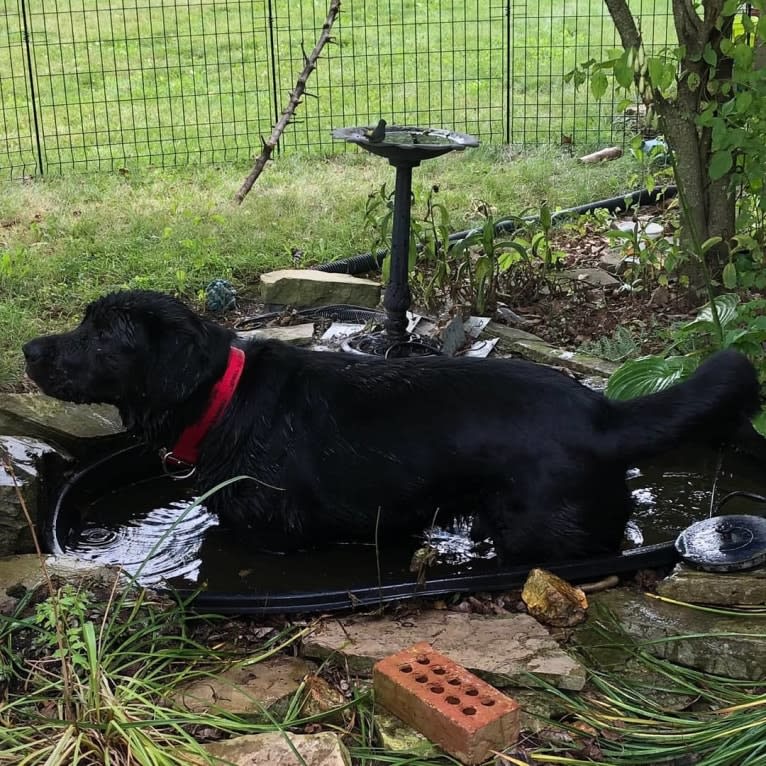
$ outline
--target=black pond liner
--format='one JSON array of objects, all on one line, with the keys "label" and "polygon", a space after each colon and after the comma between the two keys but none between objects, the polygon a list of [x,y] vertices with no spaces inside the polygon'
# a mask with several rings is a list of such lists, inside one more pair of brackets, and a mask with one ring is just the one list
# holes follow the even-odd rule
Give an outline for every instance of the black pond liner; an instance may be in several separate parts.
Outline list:
[{"label": "black pond liner", "polygon": [[[180,588],[175,591],[196,610],[227,614],[304,613],[346,610],[358,607],[372,607],[391,602],[426,596],[431,597],[461,592],[499,591],[519,587],[523,584],[532,565],[496,570],[490,574],[463,574],[433,579],[419,585],[415,576],[405,572],[398,582],[380,585],[374,582],[351,589],[341,589],[281,592],[218,592]],[[43,531],[49,550],[61,554],[66,547],[66,539],[81,523],[81,510],[95,499],[116,488],[149,478],[163,476],[158,456],[140,444],[116,452],[98,460],[71,477],[61,490],[52,515]],[[634,548],[619,554],[580,561],[538,564],[572,582],[582,582],[607,576],[672,565],[678,558],[673,541],[660,544]],[[179,491],[184,490],[184,482],[178,482]]]}]

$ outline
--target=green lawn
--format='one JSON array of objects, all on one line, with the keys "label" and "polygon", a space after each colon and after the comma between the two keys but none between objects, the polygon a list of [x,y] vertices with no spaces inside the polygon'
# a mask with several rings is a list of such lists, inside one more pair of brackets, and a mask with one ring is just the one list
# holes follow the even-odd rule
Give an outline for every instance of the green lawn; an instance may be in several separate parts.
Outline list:
[{"label": "green lawn", "polygon": [[[26,26],[31,44],[29,53],[23,43],[26,34],[16,3],[0,0],[0,175],[17,177],[38,172],[34,117],[42,140],[41,162],[44,172],[232,161],[258,153],[261,135],[268,135],[303,62],[302,45],[310,51],[326,14],[327,0],[159,0],[149,3],[132,0],[28,0]],[[485,143],[558,144],[563,135],[572,136],[579,150],[622,137],[611,135],[614,106],[609,97],[596,104],[584,88],[577,93],[561,79],[576,63],[600,55],[615,43],[614,31],[602,0],[553,0],[549,2],[497,0],[446,3],[441,0],[390,0],[386,3],[344,0],[335,31],[337,44],[328,47],[308,87],[311,93],[282,141],[286,150],[337,151],[329,133],[333,127],[374,122],[382,116],[393,122],[449,127],[478,134]],[[666,37],[668,0],[641,0],[642,26],[648,40],[661,43]]]},{"label": "green lawn", "polygon": [[[393,189],[393,169],[383,160],[351,152],[333,158],[285,156],[270,164],[240,208],[231,201],[248,168],[245,164],[136,171],[125,174],[81,174],[24,181],[0,181],[0,389],[17,385],[22,370],[21,344],[32,335],[71,325],[87,301],[108,290],[123,287],[147,287],[173,291],[193,299],[212,277],[230,277],[243,295],[253,295],[258,275],[266,269],[292,264],[291,249],[302,250],[304,266],[367,251],[374,239],[363,227],[366,196],[384,184]],[[581,166],[558,150],[541,151],[518,158],[502,148],[481,148],[428,161],[414,171],[414,188],[420,211],[430,185],[439,183],[438,199],[448,208],[453,230],[463,229],[478,221],[481,202],[490,205],[499,217],[518,213],[547,199],[554,209],[607,197],[631,188],[633,165],[628,158],[598,166]]]}]

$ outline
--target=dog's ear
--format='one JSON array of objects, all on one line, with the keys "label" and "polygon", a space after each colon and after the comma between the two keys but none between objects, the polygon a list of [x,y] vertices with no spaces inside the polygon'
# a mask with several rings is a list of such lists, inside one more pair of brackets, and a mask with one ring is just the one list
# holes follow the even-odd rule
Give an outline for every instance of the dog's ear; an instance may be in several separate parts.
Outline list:
[{"label": "dog's ear", "polygon": [[152,409],[164,409],[185,401],[199,389],[206,392],[224,372],[228,360],[230,346],[233,334],[224,327],[203,319],[184,307],[182,311],[149,313],[143,317],[148,351],[145,382],[147,402]]}]

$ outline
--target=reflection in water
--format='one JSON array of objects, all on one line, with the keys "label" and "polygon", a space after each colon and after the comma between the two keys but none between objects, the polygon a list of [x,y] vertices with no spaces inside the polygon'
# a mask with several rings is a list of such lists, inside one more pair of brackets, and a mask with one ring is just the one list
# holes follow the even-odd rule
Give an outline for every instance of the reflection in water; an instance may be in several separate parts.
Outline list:
[{"label": "reflection in water", "polygon": [[[178,486],[162,477],[127,486],[79,510],[83,527],[71,531],[64,551],[100,563],[119,564],[145,584],[167,581],[186,588],[195,583],[217,591],[286,593],[321,589],[346,589],[411,580],[410,565],[413,552],[427,542],[437,551],[426,575],[430,579],[454,575],[492,573],[498,565],[490,545],[475,546],[470,538],[470,523],[458,524],[451,528],[436,527],[425,535],[404,537],[399,545],[389,545],[377,551],[372,541],[328,546],[320,550],[281,555],[259,551],[257,538],[232,534],[218,526],[217,519],[200,506],[193,505],[192,498],[178,498]],[[673,540],[682,529],[710,515],[710,495],[716,464],[716,455],[698,450],[691,450],[629,472],[629,486],[637,508],[626,530],[626,547]],[[718,486],[719,497],[732,490],[763,491],[760,466],[744,456],[727,455]],[[763,513],[763,509],[744,500],[727,504],[724,513]]]}]

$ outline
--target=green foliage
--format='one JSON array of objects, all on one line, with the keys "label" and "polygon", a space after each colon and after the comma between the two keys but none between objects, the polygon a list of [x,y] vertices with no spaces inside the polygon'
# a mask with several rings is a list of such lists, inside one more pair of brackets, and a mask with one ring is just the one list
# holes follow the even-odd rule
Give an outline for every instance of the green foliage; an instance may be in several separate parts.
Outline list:
[{"label": "green foliage", "polygon": [[[745,12],[751,5],[727,1],[720,7],[704,0],[693,11],[708,19],[714,10],[718,14],[707,38],[688,48],[678,44],[651,51],[641,40],[638,47],[610,52],[603,60],[589,59],[567,74],[567,80],[579,86],[590,80],[591,93],[598,98],[606,93],[610,79],[626,96],[625,104],[634,93],[647,105],[650,119],[660,118],[660,128],[664,127],[669,114],[676,110],[675,121],[687,120],[690,104],[694,104],[700,154],[710,182],[723,181],[737,191],[736,222],[737,237],[732,244],[729,260],[724,264],[721,279],[726,288],[762,286],[766,279],[763,266],[764,222],[766,215],[766,141],[766,69],[755,61],[755,48],[763,44],[766,30],[766,15],[752,17]],[[679,185],[690,183],[689,176],[676,178]],[[686,227],[689,219],[683,209],[680,216]],[[653,173],[647,173],[647,181],[651,189]],[[690,231],[691,238],[703,233]]]},{"label": "green foliage", "polygon": [[623,325],[618,325],[611,336],[605,336],[594,341],[583,343],[580,347],[582,351],[613,362],[621,362],[628,358],[638,356],[641,345],[629,328]]},{"label": "green foliage", "polygon": [[[565,253],[552,244],[553,222],[549,205],[543,202],[536,216],[494,218],[485,212],[483,222],[459,239],[450,243],[451,224],[449,214],[445,206],[435,201],[440,188],[434,185],[428,192],[424,211],[421,215],[413,198],[409,257],[410,283],[416,303],[428,309],[445,304],[462,305],[478,315],[487,315],[494,311],[501,286],[512,294],[536,292],[544,284],[550,289],[557,289],[549,278],[565,257]],[[372,234],[372,248],[385,247],[390,238],[393,213],[393,198],[384,185],[368,196],[365,211],[365,230]],[[388,257],[384,262],[382,277],[384,282],[388,280],[390,264]]]},{"label": "green foliage", "polygon": [[53,657],[70,662],[74,668],[88,669],[90,665],[88,655],[92,647],[93,624],[88,619],[91,603],[90,595],[83,591],[79,591],[70,585],[66,585],[53,597],[38,604],[33,621],[42,628],[37,642],[44,647],[54,650]]},{"label": "green foliage", "polygon": [[[586,694],[571,694],[545,684],[545,695],[565,712],[553,726],[561,731],[562,737],[552,737],[530,754],[535,763],[580,766],[601,762],[614,766],[643,766],[695,764],[699,766],[756,766],[764,761],[763,729],[765,724],[763,687],[756,683],[707,674],[657,656],[651,642],[639,640],[625,632],[612,612],[594,605],[588,620],[590,639],[579,647],[588,670],[590,691]],[[715,616],[722,621],[726,618],[763,621],[763,610],[741,611],[703,607],[704,612]],[[725,641],[720,631],[695,635],[698,640]],[[674,608],[695,608],[688,604],[671,602]]]},{"label": "green foliage", "polygon": [[[761,299],[742,303],[736,294],[726,293],[716,297],[713,301],[705,305],[694,319],[681,325],[672,332],[673,343],[664,355],[653,355],[625,362],[610,378],[606,391],[608,396],[618,399],[625,399],[660,391],[686,378],[694,372],[708,354],[724,348],[735,348],[750,356],[758,367],[762,378],[766,377],[766,319],[764,315],[766,300]],[[760,433],[766,435],[766,420],[762,412],[753,423]],[[689,351],[682,355],[673,355],[672,350],[683,347]]]}]

